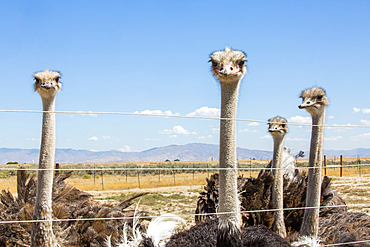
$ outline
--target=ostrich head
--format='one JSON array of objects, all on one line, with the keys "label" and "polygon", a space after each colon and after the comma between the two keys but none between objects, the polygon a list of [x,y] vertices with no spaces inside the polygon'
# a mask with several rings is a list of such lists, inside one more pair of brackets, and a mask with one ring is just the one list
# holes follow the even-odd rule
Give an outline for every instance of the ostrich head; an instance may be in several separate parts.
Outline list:
[{"label": "ostrich head", "polygon": [[275,117],[268,120],[269,130],[270,134],[275,138],[276,137],[283,137],[288,131],[287,121],[285,118],[278,116]]},{"label": "ostrich head", "polygon": [[46,70],[44,71],[35,73],[34,76],[35,81],[34,88],[41,96],[47,98],[55,96],[57,92],[61,89],[62,85],[60,81],[59,80],[61,77],[60,73],[56,71],[52,71]]},{"label": "ostrich head", "polygon": [[316,87],[312,87],[314,88],[308,89],[306,90],[301,93],[302,102],[303,103],[298,106],[300,109],[305,109],[312,115],[320,114],[324,111],[325,107],[329,105],[329,102],[325,92],[324,89]]},{"label": "ostrich head", "polygon": [[246,54],[240,51],[231,50],[228,46],[225,50],[216,52],[210,55],[211,60],[210,58],[209,62],[212,62],[212,72],[215,77],[221,82],[226,82],[224,83],[239,81],[243,78],[247,71],[247,68],[245,64],[246,60]]}]

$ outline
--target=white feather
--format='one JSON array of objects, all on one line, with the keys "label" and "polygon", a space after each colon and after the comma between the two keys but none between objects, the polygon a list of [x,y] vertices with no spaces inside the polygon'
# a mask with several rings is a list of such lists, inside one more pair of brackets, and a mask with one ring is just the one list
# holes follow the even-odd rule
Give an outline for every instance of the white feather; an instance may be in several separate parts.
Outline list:
[{"label": "white feather", "polygon": [[150,223],[147,230],[147,236],[151,238],[153,243],[157,247],[163,247],[172,235],[178,231],[184,229],[186,226],[186,221],[180,217],[170,213],[168,214],[164,214],[150,222]]},{"label": "white feather", "polygon": [[316,238],[308,236],[303,236],[299,238],[298,241],[291,243],[291,246],[296,247],[320,247],[320,240]]}]

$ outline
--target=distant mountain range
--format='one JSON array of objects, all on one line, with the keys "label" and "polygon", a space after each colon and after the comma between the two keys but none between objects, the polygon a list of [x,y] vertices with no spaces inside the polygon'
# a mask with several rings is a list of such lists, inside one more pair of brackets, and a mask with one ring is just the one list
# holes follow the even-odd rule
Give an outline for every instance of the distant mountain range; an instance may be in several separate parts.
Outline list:
[{"label": "distant mountain range", "polygon": [[[139,152],[122,152],[114,150],[97,152],[85,150],[63,149],[56,149],[56,157],[55,162],[66,163],[89,163],[120,162],[158,162],[168,160],[173,160],[178,159],[182,161],[191,161],[218,160],[219,152],[219,145],[195,143],[183,145],[172,145],[163,147],[159,147]],[[37,163],[39,158],[39,149],[22,149],[0,148],[0,164],[6,164],[7,162],[30,163]],[[272,159],[272,151],[251,150],[243,148],[237,148],[237,158],[241,160],[256,159]],[[360,149],[346,150],[328,150],[324,151],[328,158],[337,157],[342,154],[345,157],[370,157],[370,149],[358,148]],[[308,152],[305,152],[307,158]]]}]

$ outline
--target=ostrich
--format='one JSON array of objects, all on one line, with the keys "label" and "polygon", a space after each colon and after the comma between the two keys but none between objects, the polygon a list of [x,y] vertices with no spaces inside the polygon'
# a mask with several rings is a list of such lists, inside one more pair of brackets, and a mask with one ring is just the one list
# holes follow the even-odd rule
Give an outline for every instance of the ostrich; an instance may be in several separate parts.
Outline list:
[{"label": "ostrich", "polygon": [[245,63],[247,61],[245,53],[227,48],[225,50],[215,52],[209,56],[212,63],[212,73],[219,82],[221,86],[221,109],[220,132],[220,146],[219,167],[222,168],[219,172],[219,213],[234,212],[229,214],[220,214],[219,219],[217,242],[217,246],[241,246],[241,237],[240,230],[241,220],[239,212],[240,210],[240,204],[237,192],[237,172],[236,167],[237,163],[236,152],[236,120],[238,93],[240,83],[247,71]]},{"label": "ostrich", "polygon": [[278,209],[275,213],[275,220],[273,224],[273,230],[282,237],[285,238],[286,236],[286,230],[284,221],[283,200],[283,181],[284,183],[283,175],[284,171],[282,169],[283,158],[284,142],[284,138],[286,133],[288,132],[287,121],[286,119],[279,116],[277,116],[268,120],[269,127],[269,131],[272,136],[274,140],[274,149],[272,163],[272,168],[276,168],[272,170],[272,172],[275,178],[272,189],[272,200]]},{"label": "ostrich", "polygon": [[33,88],[41,95],[43,106],[43,114],[42,135],[39,162],[39,167],[37,181],[36,200],[33,215],[34,220],[44,220],[41,222],[36,222],[32,223],[31,246],[58,246],[52,230],[52,196],[53,174],[53,169],[55,154],[55,101],[56,95],[62,86],[61,82],[59,80],[61,76],[59,72],[46,70],[34,74],[35,83]]},{"label": "ostrich", "polygon": [[220,132],[220,158],[219,156],[220,170],[218,175],[219,201],[218,212],[221,213],[218,218],[213,218],[207,219],[187,230],[174,234],[166,245],[167,247],[178,246],[216,246],[220,247],[233,246],[290,246],[288,242],[265,226],[261,225],[246,228],[241,226],[240,205],[237,188],[236,151],[236,119],[238,91],[240,83],[247,70],[245,65],[246,59],[246,54],[240,51],[231,50],[229,47],[224,50],[216,52],[210,55],[210,62],[212,62],[212,72],[216,79],[220,82],[221,88],[221,109]]},{"label": "ostrich", "polygon": [[321,182],[321,172],[322,156],[324,124],[325,118],[325,110],[329,103],[325,92],[322,88],[314,87],[301,92],[302,103],[298,107],[301,109],[305,109],[312,115],[312,129],[310,150],[309,163],[308,177],[306,199],[306,207],[304,214],[301,230],[301,236],[308,236],[317,238],[319,221]]}]

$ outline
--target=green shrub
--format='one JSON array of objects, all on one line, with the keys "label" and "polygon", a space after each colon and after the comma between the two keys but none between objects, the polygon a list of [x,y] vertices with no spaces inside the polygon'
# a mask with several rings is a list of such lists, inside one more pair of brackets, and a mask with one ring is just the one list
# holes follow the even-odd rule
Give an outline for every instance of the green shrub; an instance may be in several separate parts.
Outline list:
[{"label": "green shrub", "polygon": [[88,174],[84,174],[82,177],[82,179],[90,179],[91,177],[92,176]]},{"label": "green shrub", "polygon": [[0,178],[5,178],[9,177],[9,174],[7,174],[4,172],[0,172]]}]

